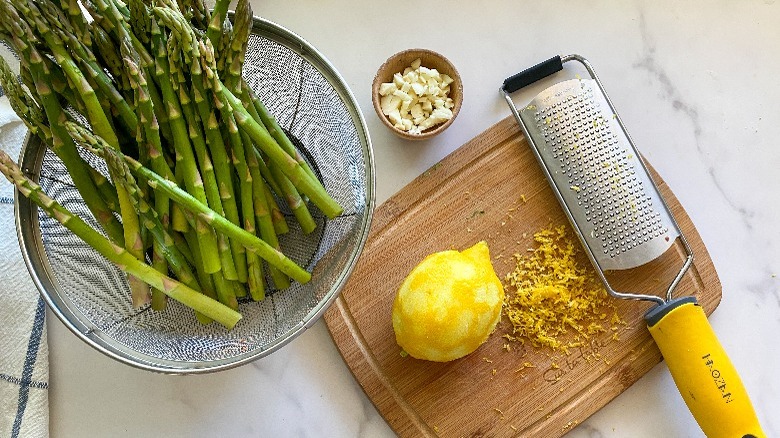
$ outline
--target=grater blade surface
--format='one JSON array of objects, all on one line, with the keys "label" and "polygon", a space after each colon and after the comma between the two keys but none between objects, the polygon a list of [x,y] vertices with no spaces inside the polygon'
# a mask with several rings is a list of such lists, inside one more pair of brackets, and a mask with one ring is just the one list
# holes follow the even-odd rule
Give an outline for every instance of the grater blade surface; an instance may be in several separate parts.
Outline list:
[{"label": "grater blade surface", "polygon": [[660,257],[681,233],[663,204],[661,197],[598,84],[592,79],[572,79],[555,84],[538,94],[519,114],[556,191],[582,235],[583,243],[587,245],[602,270],[622,270],[639,266]]}]

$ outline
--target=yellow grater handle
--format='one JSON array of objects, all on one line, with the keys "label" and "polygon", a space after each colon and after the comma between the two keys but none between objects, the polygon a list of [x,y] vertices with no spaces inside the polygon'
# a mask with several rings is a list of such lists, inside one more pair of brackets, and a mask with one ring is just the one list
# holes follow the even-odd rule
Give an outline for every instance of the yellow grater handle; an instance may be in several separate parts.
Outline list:
[{"label": "yellow grater handle", "polygon": [[718,340],[704,312],[694,297],[685,297],[672,300],[649,311],[645,316],[648,327],[660,350],[682,397],[701,428],[709,438],[765,438],[747,393],[735,369]]}]

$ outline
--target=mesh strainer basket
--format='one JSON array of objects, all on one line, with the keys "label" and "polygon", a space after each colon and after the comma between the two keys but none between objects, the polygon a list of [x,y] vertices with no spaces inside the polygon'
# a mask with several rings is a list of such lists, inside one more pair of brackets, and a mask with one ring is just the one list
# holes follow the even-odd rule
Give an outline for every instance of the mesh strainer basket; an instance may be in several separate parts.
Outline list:
[{"label": "mesh strainer basket", "polygon": [[[309,235],[303,234],[294,219],[288,220],[290,232],[279,237],[283,252],[312,273],[312,280],[303,286],[295,282],[289,289],[267,291],[267,298],[260,302],[244,301],[239,304],[243,319],[231,332],[216,324],[200,325],[191,310],[172,300],[165,311],[157,312],[148,308],[134,309],[131,304],[126,277],[120,270],[23,197],[17,196],[16,208],[18,237],[27,265],[38,288],[51,309],[69,329],[91,346],[113,358],[139,368],[169,373],[200,373],[230,368],[269,354],[283,346],[317,321],[337,296],[356,262],[367,236],[374,203],[373,160],[367,128],[355,100],[344,81],[329,62],[312,46],[293,33],[271,22],[256,17],[247,50],[244,77],[297,145],[331,196],[345,208],[343,214],[331,220],[312,208],[318,228]],[[20,163],[25,173],[37,180],[49,195],[93,226],[98,228],[61,162],[35,137],[29,136],[23,149]],[[105,162],[83,150],[84,156],[93,166],[107,174]]]}]

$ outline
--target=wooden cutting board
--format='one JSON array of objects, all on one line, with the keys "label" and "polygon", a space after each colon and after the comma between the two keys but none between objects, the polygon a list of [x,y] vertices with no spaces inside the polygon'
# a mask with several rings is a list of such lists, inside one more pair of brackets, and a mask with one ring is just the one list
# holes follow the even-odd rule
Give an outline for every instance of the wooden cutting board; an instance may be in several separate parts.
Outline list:
[{"label": "wooden cutting board", "polygon": [[[509,436],[554,437],[563,435],[629,387],[662,359],[644,324],[643,315],[652,305],[644,302],[616,300],[618,313],[628,324],[591,340],[589,345],[567,355],[512,342],[507,352],[503,336],[511,325],[503,319],[490,339],[470,356],[448,363],[435,363],[402,356],[395,340],[391,319],[392,300],[405,275],[428,254],[447,249],[464,249],[480,240],[488,241],[495,270],[501,279],[515,267],[511,256],[533,247],[533,233],[550,225],[569,225],[515,120],[508,117],[459,148],[378,207],[374,216],[370,236],[350,280],[324,319],[347,365],[384,418],[400,436],[434,436],[455,437]],[[709,315],[721,299],[721,286],[706,248],[692,223],[667,186],[652,172],[694,252],[696,261],[675,292],[675,296],[695,294]],[[683,253],[677,244],[657,260],[614,278],[618,290],[662,293],[681,266]],[[580,262],[590,267],[584,255]],[[525,362],[534,368],[523,368]]]}]

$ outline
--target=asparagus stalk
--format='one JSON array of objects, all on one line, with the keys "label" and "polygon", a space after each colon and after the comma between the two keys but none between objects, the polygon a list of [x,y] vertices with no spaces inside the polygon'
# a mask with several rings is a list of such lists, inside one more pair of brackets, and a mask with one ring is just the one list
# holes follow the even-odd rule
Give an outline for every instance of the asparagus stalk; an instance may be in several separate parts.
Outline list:
[{"label": "asparagus stalk", "polygon": [[61,0],[60,3],[64,11],[66,11],[69,17],[69,21],[73,24],[74,32],[78,40],[82,41],[86,46],[91,47],[92,42],[89,28],[90,27],[86,17],[82,11],[78,0]]},{"label": "asparagus stalk", "polygon": [[[229,91],[240,98],[248,112],[257,123],[264,125],[271,135],[289,156],[293,157],[310,177],[313,181],[318,182],[316,176],[259,98],[256,97],[241,76],[245,55],[246,46],[252,23],[252,10],[247,0],[239,0],[234,16],[234,24],[232,38],[228,50],[220,55],[224,60],[225,67],[223,71],[225,78],[225,84]],[[305,200],[300,197],[297,189],[280,171],[272,172],[261,163],[261,171],[265,178],[273,187],[275,192],[284,195],[295,215],[305,232],[312,232],[315,225],[310,213],[306,207]]]},{"label": "asparagus stalk", "polygon": [[[171,207],[171,225],[173,230],[184,233],[190,230],[190,225],[181,207],[174,203]],[[175,170],[175,180],[179,186],[185,186],[182,171],[182,167],[178,166]]]},{"label": "asparagus stalk", "polygon": [[[241,202],[243,222],[244,229],[251,234],[256,235],[256,223],[253,194],[254,195],[253,179],[245,158],[246,156],[243,143],[243,139],[239,137],[238,139],[233,139],[232,148],[232,160],[236,168],[239,178],[239,187]],[[262,263],[256,253],[251,252],[247,252],[248,283],[250,294],[255,301],[263,299],[265,295],[264,288]],[[234,126],[229,129],[233,130]],[[278,245],[274,247],[278,249]]]},{"label": "asparagus stalk", "polygon": [[230,0],[216,0],[215,4],[211,13],[211,20],[207,29],[206,36],[210,41],[213,47],[218,47],[220,38],[221,38],[222,34],[223,23],[225,20],[230,2]]},{"label": "asparagus stalk", "polygon": [[272,166],[270,169],[272,176],[280,186],[283,194],[287,203],[297,220],[303,232],[307,234],[311,233],[316,228],[316,224],[304,201],[293,184],[290,181],[281,171],[278,167]]},{"label": "asparagus stalk", "polygon": [[119,212],[119,203],[115,188],[113,186],[105,176],[92,167],[87,165],[87,169],[95,185],[100,196],[106,203],[107,207],[116,212]]},{"label": "asparagus stalk", "polygon": [[155,174],[130,157],[124,156],[131,170],[148,179],[148,183],[153,189],[166,191],[170,197],[185,209],[197,214],[199,218],[221,232],[238,241],[249,250],[255,252],[263,259],[300,283],[306,283],[311,279],[311,275],[297,265],[283,254],[263,241],[219,215],[205,205],[199,202],[172,182],[164,179]]},{"label": "asparagus stalk", "polygon": [[[242,215],[244,219],[244,229],[251,234],[256,235],[256,222],[254,212],[253,190],[251,174],[249,172],[248,168],[245,167],[239,171],[242,176],[240,176],[241,183],[240,187],[242,211]],[[264,299],[265,295],[262,264],[258,255],[253,252],[247,252],[248,284],[250,294],[253,300],[258,301]]]},{"label": "asparagus stalk", "polygon": [[[146,144],[144,149],[147,153],[145,158],[150,161],[153,169],[159,174],[170,179],[174,177],[162,154],[162,145],[159,128],[148,90],[147,82],[135,60],[132,58],[131,49],[126,42],[123,46],[125,69],[128,73],[129,81],[135,93],[136,106],[139,116],[140,126],[138,130],[139,140]],[[164,274],[168,272],[169,249],[165,240],[159,238],[155,229],[148,230],[154,235],[152,257],[152,266],[160,272]],[[155,213],[159,229],[164,231],[168,227],[170,220],[170,199],[163,194],[158,194],[154,197]],[[152,293],[152,309],[157,310],[163,310],[166,306],[166,296],[162,291],[154,289]],[[174,260],[174,271],[182,282],[184,279],[177,271],[176,260]],[[149,228],[149,218],[147,217],[144,222]],[[134,184],[128,183],[128,187],[137,188]],[[178,267],[179,271],[184,268]],[[184,282],[191,287],[190,283]],[[146,205],[145,201],[140,203]],[[192,288],[198,290],[197,286]]]},{"label": "asparagus stalk", "polygon": [[232,309],[237,309],[238,305],[237,298],[230,282],[230,280],[225,279],[222,275],[214,274],[211,277],[214,283],[216,289],[219,302],[227,306]]},{"label": "asparagus stalk", "polygon": [[[223,120],[227,120],[230,141],[232,148],[232,159],[239,177],[239,186],[244,224],[244,229],[252,234],[256,234],[256,225],[254,201],[253,197],[254,193],[253,179],[246,160],[245,144],[252,149],[248,137],[239,132],[232,114],[232,110],[224,105]],[[265,295],[262,264],[258,256],[254,253],[248,251],[247,256],[249,292],[253,300],[258,301],[264,299]],[[272,268],[279,276],[277,268]],[[242,0],[239,5],[246,2]],[[278,244],[274,248],[279,249]]]},{"label": "asparagus stalk", "polygon": [[71,52],[91,83],[95,84],[103,97],[107,97],[104,102],[117,111],[120,118],[131,133],[136,132],[138,121],[132,109],[128,103],[114,86],[111,80],[106,74],[103,68],[97,63],[94,55],[85,42],[76,35],[63,14],[51,1],[46,0],[37,3],[41,12],[50,23],[60,23],[62,26],[49,26],[52,30]]},{"label": "asparagus stalk", "polygon": [[[280,249],[277,233],[271,214],[271,209],[267,197],[268,188],[264,183],[259,173],[256,156],[253,150],[245,149],[246,160],[248,164],[248,169],[252,178],[252,185],[253,203],[256,222],[261,238],[265,241],[272,247],[278,250]],[[271,266],[269,271],[272,279],[277,289],[284,289],[290,286],[289,278],[276,268]]]},{"label": "asparagus stalk", "polygon": [[127,3],[130,15],[130,25],[133,33],[145,47],[150,47],[151,41],[150,37],[151,31],[151,24],[150,15],[147,7],[143,0],[128,0]]},{"label": "asparagus stalk", "polygon": [[[32,22],[40,37],[45,43],[69,80],[74,86],[85,106],[86,116],[97,135],[105,139],[108,144],[117,149],[119,148],[119,141],[107,117],[95,92],[86,79],[65,47],[62,41],[53,31],[36,5],[30,2],[25,2],[21,0],[12,0],[16,9],[24,14],[27,20]],[[41,0],[42,4],[49,0]]]},{"label": "asparagus stalk", "polygon": [[297,187],[301,193],[305,195],[329,218],[334,218],[343,212],[343,208],[334,199],[330,197],[317,180],[311,177],[296,160],[285,152],[271,136],[264,126],[253,119],[243,106],[241,101],[223,87],[221,81],[214,77],[214,88],[222,100],[230,104],[234,111],[234,115],[238,124],[252,139],[255,143],[268,157],[290,180]]},{"label": "asparagus stalk", "polygon": [[[239,90],[243,83],[241,76],[243,66],[245,58],[245,54],[253,22],[253,15],[251,6],[248,0],[239,0],[236,5],[233,17],[234,22],[225,48],[219,55],[219,68],[220,76],[225,77],[225,84],[234,94]],[[223,40],[227,40],[227,33],[223,33]]]},{"label": "asparagus stalk", "polygon": [[[277,267],[292,278],[301,283],[307,283],[311,278],[311,274],[300,267],[279,251],[273,248],[256,236],[237,226],[212,210],[204,203],[199,201],[187,192],[181,189],[173,182],[158,175],[131,157],[124,155],[124,159],[131,171],[147,180],[147,184],[156,192],[163,191],[174,201],[205,223],[231,238],[236,239],[249,250],[255,252],[270,264]],[[112,149],[100,138],[93,135],[87,130],[73,123],[67,123],[68,128],[73,138],[98,155],[121,154]]]},{"label": "asparagus stalk", "polygon": [[180,0],[181,7],[190,11],[190,17],[188,17],[189,21],[192,22],[195,28],[201,31],[206,31],[211,20],[211,11],[203,0]]},{"label": "asparagus stalk", "polygon": [[248,99],[252,102],[248,109],[253,118],[260,121],[268,129],[269,133],[286,152],[296,160],[299,164],[313,180],[319,182],[316,175],[278,123],[276,119],[265,106],[261,99],[254,94],[247,86],[243,90],[244,96],[241,101]]},{"label": "asparagus stalk", "polygon": [[[227,88],[236,95],[242,95],[242,88],[245,84],[241,76],[242,69],[245,57],[245,52],[253,20],[251,6],[247,0],[239,0],[234,15],[234,24],[227,50],[220,54],[224,67],[220,68],[226,78],[225,83]],[[305,232],[311,232],[315,225],[306,207],[295,188],[284,175],[280,173],[274,177],[263,161],[260,165],[261,173],[265,172],[266,180],[275,187],[278,193],[284,193],[291,207]],[[231,136],[231,145],[241,145],[240,149],[234,150],[234,157],[239,157],[235,164],[241,173],[244,167],[248,173],[244,151],[245,147],[254,154],[254,147],[251,140],[245,132],[238,133],[238,128],[234,118],[232,108],[228,105],[224,105],[216,95],[214,100],[222,113],[223,123],[226,123]],[[286,287],[290,282],[282,280],[277,269],[272,269],[277,287]],[[278,249],[278,241],[272,229],[270,239],[264,239]],[[213,76],[216,64],[211,60],[210,65],[203,68]],[[206,61],[209,61],[208,56],[212,54],[208,47],[204,47],[202,51],[205,55]],[[276,181],[284,180],[284,188]],[[259,162],[255,161],[253,165],[256,169]],[[262,208],[267,209],[267,201]],[[283,216],[279,215],[277,217],[283,220]]]},{"label": "asparagus stalk", "polygon": [[[184,88],[185,84],[179,84],[180,101],[189,129],[190,140],[193,145],[203,179],[203,183],[208,204],[213,210],[222,216],[225,215],[219,188],[217,184],[213,163],[210,157],[201,131],[200,122],[194,112],[188,94]],[[238,280],[233,253],[231,249],[231,242],[224,235],[218,234],[217,239],[219,252],[223,275],[230,280]]]},{"label": "asparagus stalk", "polygon": [[[186,239],[183,233],[172,231],[168,228],[164,228],[169,231],[169,235],[174,239],[174,244],[179,250],[190,265],[195,266],[196,261],[195,256],[192,251],[190,245]],[[165,224],[162,225],[165,227]]]},{"label": "asparagus stalk", "polygon": [[[163,69],[167,69],[166,77],[162,78],[163,94],[172,91],[168,89],[167,81],[171,82],[171,89],[175,86],[179,89],[178,105],[181,112],[184,116],[184,120],[175,121],[173,112],[170,116],[170,120],[177,124],[172,127],[181,131],[187,128],[188,142],[194,149],[200,163],[200,174],[192,156],[193,151],[189,147],[182,149],[177,147],[177,167],[182,166],[185,182],[189,180],[187,173],[196,173],[205,179],[198,181],[205,197],[198,200],[215,208],[218,214],[222,214],[222,206],[211,161],[201,134],[200,123],[195,114],[188,95],[184,78],[184,72],[178,69],[176,58],[180,52],[175,46],[188,43],[181,40],[183,35],[179,34],[178,38],[172,34],[168,46],[168,58]],[[228,238],[222,234],[216,234],[217,261],[220,265],[220,271],[212,273],[217,294],[221,303],[237,309],[237,303],[229,285],[222,277],[229,279],[238,278]],[[168,16],[174,12],[170,9],[154,8],[163,23],[169,20]],[[210,231],[199,219],[194,225],[200,234]],[[156,34],[152,36],[153,43],[161,43]],[[201,260],[205,263],[207,259],[205,254],[201,254]],[[169,77],[177,77],[176,81],[170,81]],[[203,252],[204,248],[202,241],[199,246]],[[174,135],[181,135],[183,132],[174,132]],[[215,258],[213,253],[210,257]]]},{"label": "asparagus stalk", "polygon": [[[165,262],[165,270],[161,271],[155,266],[159,272],[166,274],[168,265],[177,277],[179,281],[196,291],[200,291],[200,287],[183,254],[176,245],[174,239],[167,231],[155,212],[140,194],[139,189],[125,162],[118,155],[108,154],[105,159],[112,161],[111,165],[117,170],[117,175],[122,178],[118,183],[124,184],[140,216],[144,219],[143,224],[153,237],[155,245],[160,247],[159,254],[155,252],[155,257],[162,257]],[[163,310],[166,305],[164,292],[153,288],[152,305],[153,310]]]},{"label": "asparagus stalk", "polygon": [[[101,197],[96,195],[97,189],[88,172],[85,163],[78,153],[75,144],[63,129],[62,124],[65,120],[65,115],[59,102],[46,81],[49,72],[42,56],[33,45],[39,41],[33,34],[31,29],[9,2],[3,1],[0,5],[0,13],[9,19],[3,24],[11,33],[13,46],[21,56],[23,67],[31,73],[33,89],[38,96],[45,115],[48,119],[49,133],[51,135],[52,149],[63,162],[71,175],[74,184],[81,194],[87,206],[111,239],[115,242],[123,242],[123,228]],[[44,125],[43,115],[35,110],[32,105],[28,105],[30,122],[40,128]],[[9,93],[18,92],[19,99],[27,99],[21,96],[18,88],[14,88],[12,84],[15,79],[8,68],[7,79],[4,84]],[[39,135],[46,130],[41,128]]]},{"label": "asparagus stalk", "polygon": [[[203,84],[201,71],[200,67],[195,67],[198,61],[193,63],[192,76],[193,89],[195,94],[196,105],[200,114],[203,119],[210,150],[215,160],[215,166],[217,181],[219,185],[219,190],[223,203],[226,217],[236,225],[240,225],[239,213],[233,183],[233,174],[227,152],[215,113],[206,100],[206,89]],[[247,268],[246,254],[242,247],[237,242],[231,241],[239,281],[246,282],[248,273]],[[241,147],[237,129],[228,128],[228,137],[234,147]],[[217,106],[223,117],[223,123],[228,115],[223,111],[224,107]]]},{"label": "asparagus stalk", "polygon": [[128,23],[130,16],[129,10],[126,10],[121,3],[116,3],[110,0],[85,0],[85,6],[97,23],[101,25],[107,33],[113,34],[116,44],[120,45],[122,41],[129,40],[140,57],[141,66],[146,67],[154,64],[154,59],[146,49],[143,44],[132,31]]},{"label": "asparagus stalk", "polygon": [[[289,228],[284,215],[281,211],[274,195],[267,184],[263,184],[262,188],[265,198],[270,210],[271,217],[276,234],[281,235],[288,232]],[[257,161],[263,161],[258,158]]]},{"label": "asparagus stalk", "polygon": [[[196,234],[193,227],[186,232],[182,234],[192,255],[193,259],[192,263],[195,268],[199,283],[201,287],[201,291],[212,299],[218,302],[218,299],[213,281],[210,275],[205,272],[200,255],[200,251]],[[198,321],[205,325],[211,322],[210,318],[206,317],[200,313],[196,313],[196,317]]]},{"label": "asparagus stalk", "polygon": [[[12,108],[20,117],[32,133],[39,135],[45,143],[53,146],[54,139],[50,129],[43,110],[31,95],[19,85],[5,58],[0,57],[0,83],[9,99]],[[83,167],[87,170],[97,191],[109,210],[118,211],[118,201],[116,192],[106,177],[92,167],[84,163]],[[34,81],[30,79],[30,92],[36,92]],[[30,69],[24,69],[28,74]]]},{"label": "asparagus stalk", "polygon": [[[192,36],[175,25],[180,14],[172,9],[156,8],[155,10],[162,23],[176,31],[169,39],[170,43],[168,48],[169,60],[169,70],[172,76],[179,79],[174,83],[179,91],[179,100],[189,132],[189,136],[199,163],[207,202],[210,207],[219,214],[224,216],[224,210],[216,177],[213,164],[209,154],[202,134],[201,123],[194,110],[188,92],[184,73],[180,68],[178,59],[181,54],[189,58],[189,62],[193,62],[198,53],[190,53],[189,49],[192,45]],[[238,279],[235,259],[243,261],[245,256],[243,252],[232,251],[230,240],[222,234],[217,234],[217,240],[220,260],[222,267],[222,274],[226,279],[233,280]],[[222,302],[229,304],[233,302],[229,289],[229,284],[221,281],[215,281],[217,292]]]},{"label": "asparagus stalk", "polygon": [[0,150],[0,173],[4,174],[9,181],[15,185],[21,194],[28,198],[42,209],[51,217],[55,219],[110,261],[132,275],[141,279],[151,286],[160,290],[170,297],[218,322],[228,329],[232,329],[241,318],[239,313],[194,290],[180,282],[163,275],[142,262],[122,248],[112,243],[78,217],[70,212],[45,194],[37,184],[26,178],[18,167],[8,155]]},{"label": "asparagus stalk", "polygon": [[126,76],[122,74],[123,70],[123,63],[114,43],[111,38],[101,27],[92,25],[90,29],[93,45],[96,49],[96,54],[103,62],[101,63],[117,82],[117,84],[121,90],[126,91],[131,89],[129,80]]},{"label": "asparagus stalk", "polygon": [[[33,96],[32,96],[20,85],[5,58],[0,57],[0,83],[7,97],[12,108],[33,134],[40,134],[46,140],[50,140],[52,135],[48,126],[45,121],[45,117],[43,110]],[[34,92],[34,82],[30,80],[31,87]]]},{"label": "asparagus stalk", "polygon": [[[208,202],[200,173],[197,168],[195,158],[190,141],[186,124],[182,116],[182,109],[171,82],[164,38],[155,20],[152,20],[152,42],[157,60],[155,73],[163,98],[167,105],[167,112],[174,140],[173,145],[176,152],[176,167],[181,170],[187,191],[199,202],[204,204]],[[218,256],[219,252],[215,233],[197,220],[196,229],[204,268],[207,273],[212,274],[221,271],[221,264]]]},{"label": "asparagus stalk", "polygon": [[[94,90],[89,84],[71,56],[67,51],[60,37],[54,33],[36,4],[24,3],[19,0],[12,0],[18,10],[24,13],[26,18],[34,23],[39,35],[47,45],[68,79],[74,84],[85,107],[88,120],[97,134],[104,138],[109,145],[119,151],[120,146],[118,138],[98,99]],[[143,259],[143,243],[138,220],[126,191],[121,187],[116,187],[122,219],[125,248],[139,260]],[[135,277],[130,276],[129,280],[135,306],[139,307],[150,299],[148,287]],[[39,4],[45,7],[47,0],[42,0]],[[40,81],[45,80],[39,76]]]},{"label": "asparagus stalk", "polygon": [[105,154],[106,159],[116,171],[118,178],[117,184],[123,184],[129,194],[134,206],[143,220],[144,227],[149,230],[153,237],[163,248],[162,256],[170,263],[171,268],[180,282],[195,290],[200,289],[182,252],[177,248],[173,239],[164,227],[156,213],[149,205],[141,194],[137,184],[127,165],[122,158],[115,154]]},{"label": "asparagus stalk", "polygon": [[[257,158],[258,168],[262,176],[273,193],[282,194],[282,189],[277,182],[266,163],[260,151],[257,151],[253,145],[252,149],[253,153]],[[243,133],[248,136],[246,132]]]},{"label": "asparagus stalk", "polygon": [[[204,170],[204,184],[207,190],[207,198],[211,190],[212,196],[208,201],[218,213],[222,214],[237,226],[240,222],[230,163],[214,112],[207,103],[202,75],[200,46],[194,33],[183,15],[170,9],[156,8],[156,12],[163,24],[172,29],[178,36],[183,56],[190,59],[190,76],[193,98],[208,141],[208,147],[212,156],[213,175]],[[247,282],[247,267],[244,248],[236,242],[230,241],[233,263],[235,267],[235,275],[226,269],[225,275],[229,279],[237,279],[242,282]],[[199,139],[192,139],[200,162],[202,157],[208,157],[205,143],[198,145],[198,141],[203,141],[203,137],[198,135]],[[196,118],[188,112],[188,107],[182,104],[187,120]],[[213,193],[217,193],[220,199],[213,199]],[[182,76],[182,67],[176,66]]]},{"label": "asparagus stalk", "polygon": [[296,187],[277,166],[268,165],[259,151],[255,151],[260,171],[263,177],[278,195],[283,196],[304,233],[309,234],[316,228],[316,224],[306,204],[306,199],[302,198]]}]

